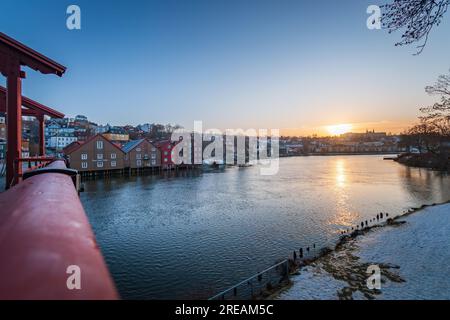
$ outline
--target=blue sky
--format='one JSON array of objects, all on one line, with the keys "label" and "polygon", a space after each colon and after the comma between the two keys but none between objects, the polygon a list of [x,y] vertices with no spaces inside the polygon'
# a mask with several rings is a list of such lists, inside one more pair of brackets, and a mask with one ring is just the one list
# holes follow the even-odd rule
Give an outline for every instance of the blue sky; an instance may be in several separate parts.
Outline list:
[{"label": "blue sky", "polygon": [[[450,68],[449,50],[450,22],[449,17],[434,31],[424,52],[414,57],[414,46],[398,48],[393,45],[401,35],[368,30],[366,24],[368,5],[385,3],[381,0],[304,1],[228,0],[103,1],[97,0],[54,1],[49,0],[33,1],[2,0],[0,15],[0,30],[68,67],[67,73],[61,78],[29,71],[23,85],[24,94],[70,115],[83,114],[95,122],[123,125],[147,122],[178,123],[190,128],[194,120],[203,120],[206,128],[280,128],[286,131],[298,130],[302,133],[316,132],[323,126],[339,123],[354,123],[356,128],[372,127],[396,130],[415,119],[419,107],[434,100],[424,93],[425,86],[434,82],[437,76]],[[80,5],[82,13],[82,30],[70,31],[66,28],[66,7],[71,4]]]}]

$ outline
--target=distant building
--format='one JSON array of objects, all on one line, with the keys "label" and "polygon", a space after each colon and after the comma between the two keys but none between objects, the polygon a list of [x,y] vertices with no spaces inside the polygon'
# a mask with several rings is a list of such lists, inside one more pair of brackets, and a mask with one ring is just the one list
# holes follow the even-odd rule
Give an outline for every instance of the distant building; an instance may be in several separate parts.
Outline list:
[{"label": "distant building", "polygon": [[93,136],[89,131],[81,129],[76,129],[74,136],[77,137],[77,141],[83,142],[88,140]]},{"label": "distant building", "polygon": [[49,120],[51,121],[47,121],[45,127],[44,131],[47,138],[51,136],[53,136],[57,134],[59,129],[61,128],[61,125],[55,121]]},{"label": "distant building", "polygon": [[22,158],[29,158],[30,156],[30,143],[28,139],[23,139],[22,142]]},{"label": "distant building", "polygon": [[364,133],[353,133],[351,132],[343,134],[341,136],[344,140],[353,141],[379,141],[383,140],[387,137],[387,133],[385,132],[375,132],[375,130],[371,131],[366,130],[366,132]]},{"label": "distant building", "polygon": [[175,165],[173,161],[172,162],[173,154],[173,148],[176,143],[174,143],[168,140],[163,140],[165,141],[160,141],[156,143],[156,144],[160,151],[161,155],[161,166],[165,169],[173,167]]},{"label": "distant building", "polygon": [[75,142],[69,145],[64,149],[64,153],[69,161],[70,167],[82,172],[91,171],[116,170],[124,168],[124,163],[125,153],[117,146],[100,134],[99,134],[92,137],[83,143],[77,143]]},{"label": "distant building", "polygon": [[290,144],[286,144],[284,145],[285,149],[285,153],[288,155],[298,155],[303,153],[304,151],[304,145],[301,143],[292,143]]},{"label": "distant building", "polygon": [[161,151],[154,145],[145,139],[136,140],[130,141],[124,145],[122,149],[125,153],[125,167],[134,168],[157,167],[161,167]]},{"label": "distant building", "polygon": [[82,115],[77,115],[74,120],[74,122],[82,123],[87,122],[88,122],[88,118],[86,116]]},{"label": "distant building", "polygon": [[62,150],[63,149],[70,144],[76,141],[77,141],[77,137],[72,134],[60,134],[52,136],[51,136],[46,140],[46,144],[47,148],[54,149],[58,151]]},{"label": "distant building", "polygon": [[152,129],[153,125],[148,123],[140,125],[137,126],[138,130],[140,130],[146,133],[149,133]]},{"label": "distant building", "polygon": [[129,135],[124,129],[117,127],[112,127],[105,133],[103,135],[105,138],[111,141],[117,142],[124,143],[129,141]]},{"label": "distant building", "polygon": [[103,134],[107,132],[111,129],[111,127],[108,123],[107,125],[97,125],[95,129],[95,134]]}]

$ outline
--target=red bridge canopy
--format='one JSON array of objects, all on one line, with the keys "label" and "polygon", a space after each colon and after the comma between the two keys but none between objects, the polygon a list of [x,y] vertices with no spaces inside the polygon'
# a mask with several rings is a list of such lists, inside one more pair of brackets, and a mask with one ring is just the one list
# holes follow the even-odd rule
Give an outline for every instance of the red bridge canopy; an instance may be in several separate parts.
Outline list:
[{"label": "red bridge canopy", "polygon": [[[7,114],[7,128],[8,132],[6,164],[6,188],[13,186],[19,182],[22,171],[22,166],[20,163],[22,152],[22,115],[30,115],[38,117],[40,126],[40,154],[44,154],[45,150],[44,139],[44,114],[50,113],[59,117],[63,115],[30,99],[22,99],[22,79],[26,78],[25,72],[21,70],[21,66],[27,66],[32,69],[40,72],[44,74],[54,74],[61,77],[67,68],[36,51],[0,32],[0,73],[6,77],[7,88],[5,92],[5,98],[1,100],[0,104],[5,104],[4,109]],[[29,109],[22,112],[24,106]]]},{"label": "red bridge canopy", "polygon": [[[55,74],[62,77],[67,68],[19,42],[0,32],[0,56],[3,52],[4,55],[15,58],[19,60],[20,65],[24,65],[29,67],[34,70],[38,71],[44,74]],[[2,59],[0,59],[0,70],[3,74],[5,72],[1,67]],[[5,73],[4,76],[8,76]]]}]

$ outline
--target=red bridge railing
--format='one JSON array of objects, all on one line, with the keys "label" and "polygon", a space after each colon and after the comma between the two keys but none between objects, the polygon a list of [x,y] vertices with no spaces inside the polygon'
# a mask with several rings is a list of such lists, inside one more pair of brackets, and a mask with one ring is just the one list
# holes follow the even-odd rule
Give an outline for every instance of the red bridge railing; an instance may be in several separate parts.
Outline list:
[{"label": "red bridge railing", "polygon": [[[118,295],[111,277],[95,239],[90,225],[71,177],[62,173],[66,167],[64,161],[54,161],[46,167],[50,172],[43,171],[31,176],[12,188],[0,194],[0,299],[117,299]],[[74,277],[78,277],[80,286],[74,288],[70,284]],[[74,265],[80,272],[73,272]]]},{"label": "red bridge railing", "polygon": [[[43,167],[54,161],[56,159],[53,157],[47,157],[43,156],[41,157],[37,157],[21,158],[17,159],[16,164],[14,165],[22,166],[26,164],[28,170],[32,170]],[[20,179],[23,175],[19,175]]]}]

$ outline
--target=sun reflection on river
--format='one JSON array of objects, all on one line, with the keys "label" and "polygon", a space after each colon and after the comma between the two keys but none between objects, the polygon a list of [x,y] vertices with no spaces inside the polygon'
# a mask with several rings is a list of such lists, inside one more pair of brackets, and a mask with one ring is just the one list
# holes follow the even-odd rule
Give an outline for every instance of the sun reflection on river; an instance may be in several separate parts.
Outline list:
[{"label": "sun reflection on river", "polygon": [[336,186],[340,188],[341,188],[345,187],[347,178],[346,179],[345,164],[346,166],[345,161],[344,159],[339,159],[336,161],[335,170],[335,176]]},{"label": "sun reflection on river", "polygon": [[333,163],[333,171],[335,184],[334,191],[335,192],[334,196],[336,200],[336,212],[330,221],[330,224],[344,226],[348,227],[352,226],[357,215],[354,211],[351,210],[351,206],[348,191],[346,190],[348,185],[348,180],[347,173],[348,175],[347,164],[346,159],[336,159]]}]

